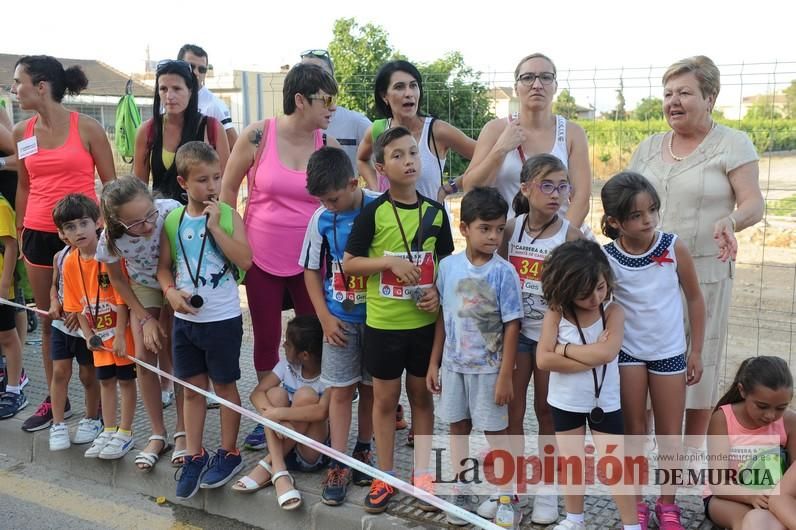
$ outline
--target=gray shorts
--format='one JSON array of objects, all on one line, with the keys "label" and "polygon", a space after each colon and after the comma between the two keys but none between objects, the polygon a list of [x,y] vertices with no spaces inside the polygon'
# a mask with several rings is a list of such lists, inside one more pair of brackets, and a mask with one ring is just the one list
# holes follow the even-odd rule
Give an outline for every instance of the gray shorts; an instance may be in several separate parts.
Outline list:
[{"label": "gray shorts", "polygon": [[437,416],[444,422],[453,423],[470,419],[474,429],[490,432],[501,431],[508,427],[508,405],[498,406],[495,402],[495,391],[498,373],[482,374],[464,374],[451,371],[443,366],[440,370],[442,393],[435,411]]},{"label": "gray shorts", "polygon": [[342,347],[324,342],[322,354],[321,377],[321,382],[331,387],[346,387],[361,382],[368,385],[372,385],[372,378],[365,368],[363,360],[363,345],[364,323],[352,323],[340,321],[343,332],[346,338],[346,345]]}]

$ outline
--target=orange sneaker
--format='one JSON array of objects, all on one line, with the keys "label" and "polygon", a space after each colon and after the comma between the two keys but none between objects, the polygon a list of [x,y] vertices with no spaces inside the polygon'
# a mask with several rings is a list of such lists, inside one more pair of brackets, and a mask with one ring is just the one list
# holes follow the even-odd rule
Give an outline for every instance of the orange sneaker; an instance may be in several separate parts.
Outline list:
[{"label": "orange sneaker", "polygon": [[[429,494],[434,495],[434,476],[428,472],[420,475],[413,476],[413,485],[418,488],[423,490]],[[435,512],[439,511],[439,508],[419,498],[415,500],[419,509],[426,512]]]},{"label": "orange sneaker", "polygon": [[369,513],[381,513],[385,511],[391,498],[397,493],[394,488],[381,480],[375,479],[372,483],[368,494],[366,497],[364,504],[364,510]]}]

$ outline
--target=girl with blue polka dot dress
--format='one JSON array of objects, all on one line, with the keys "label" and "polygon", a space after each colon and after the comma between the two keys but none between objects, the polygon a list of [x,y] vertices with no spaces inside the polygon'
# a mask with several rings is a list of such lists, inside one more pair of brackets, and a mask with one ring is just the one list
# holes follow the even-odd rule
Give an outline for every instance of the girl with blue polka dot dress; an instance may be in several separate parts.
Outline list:
[{"label": "girl with blue polka dot dress", "polygon": [[[649,431],[646,409],[649,395],[654,419],[654,430],[658,439],[659,454],[672,454],[673,458],[662,462],[683,462],[677,458],[682,452],[682,428],[685,411],[685,386],[695,384],[700,380],[702,372],[701,354],[705,327],[705,305],[699,286],[694,263],[685,243],[675,235],[658,230],[660,199],[653,185],[639,173],[625,172],[613,176],[600,191],[605,214],[602,220],[602,232],[613,241],[603,247],[616,280],[614,298],[625,310],[624,338],[619,356],[621,400],[626,435],[646,435]],[[663,485],[655,509],[659,524],[672,529],[683,528],[679,521],[680,509],[675,503],[675,487]],[[645,529],[651,510],[638,494],[637,508],[641,527]],[[687,311],[689,333],[687,338],[684,320],[684,306]],[[636,450],[644,450],[638,442]]]}]

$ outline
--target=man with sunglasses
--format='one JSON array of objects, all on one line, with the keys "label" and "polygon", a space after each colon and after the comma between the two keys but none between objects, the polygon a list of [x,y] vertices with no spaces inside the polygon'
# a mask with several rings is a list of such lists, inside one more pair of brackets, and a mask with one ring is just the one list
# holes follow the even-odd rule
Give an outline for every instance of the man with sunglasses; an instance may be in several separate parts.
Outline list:
[{"label": "man with sunglasses", "polygon": [[223,126],[228,139],[229,147],[231,152],[238,135],[233,123],[229,109],[223,101],[212,93],[205,85],[205,79],[209,66],[208,53],[198,45],[190,44],[184,44],[178,52],[178,60],[184,60],[190,64],[194,74],[197,78],[200,89],[198,93],[198,101],[199,111],[203,114],[217,119]]},{"label": "man with sunglasses", "polygon": [[[357,169],[357,150],[358,146],[371,124],[370,120],[361,113],[336,105],[336,110],[333,115],[326,133],[335,138],[351,160],[353,167]],[[300,54],[302,63],[314,64],[322,68],[334,78],[334,66],[328,51],[323,49],[309,49]]]}]

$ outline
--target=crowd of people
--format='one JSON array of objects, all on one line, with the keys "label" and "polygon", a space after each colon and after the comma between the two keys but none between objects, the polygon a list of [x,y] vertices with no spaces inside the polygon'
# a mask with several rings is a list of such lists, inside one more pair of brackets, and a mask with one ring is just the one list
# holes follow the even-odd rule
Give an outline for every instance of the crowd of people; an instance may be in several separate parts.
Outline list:
[{"label": "crowd of people", "polygon": [[[699,453],[709,433],[708,454],[737,455],[754,435],[775,436],[788,454],[796,452],[796,415],[789,409],[794,385],[788,365],[778,357],[759,356],[744,361],[724,397],[718,397],[738,232],[760,221],[763,209],[756,152],[746,134],[716,123],[711,115],[720,87],[719,69],[704,55],[677,61],[663,75],[663,112],[672,130],[649,137],[638,147],[627,170],[611,177],[601,189],[603,246],[586,223],[592,196],[587,136],[581,127],[552,112],[558,74],[551,58],[537,52],[521,59],[514,74],[519,113],[487,123],[475,141],[450,124],[422,113],[423,79],[414,64],[400,60],[385,63],[374,77],[375,121],[337,105],[333,62],[326,50],[307,50],[284,79],[282,115],[251,123],[238,136],[226,107],[204,87],[209,55],[199,46],[185,45],[175,60],[160,61],[156,70],[153,115],[138,130],[132,175],[117,177],[107,136],[95,119],[67,110],[62,99],[87,87],[85,74],[48,56],[25,56],[16,64],[12,92],[31,118],[14,125],[0,121],[0,166],[3,197],[0,201],[0,296],[18,300],[20,251],[37,307],[50,315],[42,320],[42,357],[50,395],[21,426],[30,432],[49,428],[51,451],[86,443],[86,458],[120,459],[133,449],[132,423],[139,393],[152,431],[133,461],[141,472],[151,471],[164,456],[177,468],[176,498],[189,499],[201,488],[230,487],[245,494],[273,485],[281,509],[294,510],[303,502],[291,473],[324,470],[323,503],[344,504],[349,484],[369,485],[364,510],[380,514],[397,491],[390,485],[258,424],[245,438],[244,448],[269,452],[244,476],[239,444],[240,414],[222,407],[220,447],[210,452],[202,441],[208,402],[202,394],[164,382],[129,359],[133,356],[238,405],[243,324],[238,285],[245,283],[254,336],[253,357],[258,383],[249,398],[260,415],[346,454],[354,431],[353,458],[394,475],[395,431],[406,427],[399,399],[404,384],[412,413],[408,443],[415,443],[412,484],[434,494],[429,442],[437,416],[456,441],[478,430],[496,447],[506,438],[513,454],[525,454],[526,397],[532,379],[538,436],[555,438],[559,455],[582,458],[587,425],[600,453],[614,436],[656,434],[661,455]],[[705,517],[724,528],[794,528],[796,471],[782,467],[781,495],[741,495],[718,487],[704,494]],[[11,418],[27,406],[18,311],[0,304],[0,347],[5,358],[0,418]],[[683,529],[674,485],[667,484],[651,510],[640,493],[614,495],[624,530],[646,529],[653,515],[662,530]],[[549,483],[533,497],[531,521],[565,530],[585,529],[584,493],[567,488],[561,520],[557,487]],[[501,496],[509,496],[516,523],[530,499],[509,487],[477,503],[461,474],[467,443],[450,447],[456,480],[450,502],[490,520],[496,517]],[[75,358],[85,393],[85,416],[72,434],[65,420],[73,414],[67,393]],[[458,227],[467,247],[455,255],[450,215],[436,198],[464,190]],[[444,178],[445,159],[451,150],[472,161],[463,175]],[[175,431],[169,439],[162,409],[173,401],[178,411]],[[243,217],[235,207],[245,178],[248,194]],[[285,331],[281,360],[282,310],[296,310]],[[352,401],[358,401],[357,426],[352,425]],[[448,523],[467,524],[452,512]],[[418,498],[422,510],[437,509]]]}]

